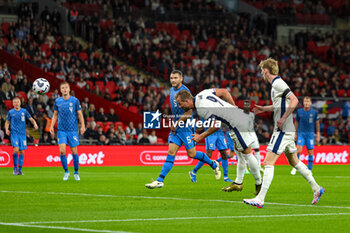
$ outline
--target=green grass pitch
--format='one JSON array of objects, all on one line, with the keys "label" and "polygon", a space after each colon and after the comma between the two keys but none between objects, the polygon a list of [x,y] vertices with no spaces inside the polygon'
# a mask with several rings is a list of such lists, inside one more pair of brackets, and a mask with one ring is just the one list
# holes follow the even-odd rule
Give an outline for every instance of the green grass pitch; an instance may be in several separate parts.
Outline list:
[{"label": "green grass pitch", "polygon": [[[224,193],[220,190],[229,183],[215,180],[213,172],[207,166],[198,172],[198,183],[191,183],[187,172],[193,167],[175,166],[165,180],[165,186],[161,189],[150,190],[145,188],[145,184],[158,177],[161,167],[81,167],[80,171],[81,181],[75,181],[70,166],[71,176],[67,182],[62,181],[63,173],[62,168],[23,168],[25,176],[13,176],[11,168],[0,168],[0,233],[33,232],[37,233],[48,232],[147,232],[151,233],[176,232],[186,233],[203,232],[325,232],[347,232],[350,218],[350,165],[314,166],[313,172],[317,182],[325,188],[326,192],[317,205],[312,207],[312,189],[300,175],[290,176],[290,166],[276,166],[274,179],[267,196],[264,208],[260,209],[246,205],[241,201],[245,198],[253,198],[254,183],[252,175],[246,175],[243,192]],[[235,177],[235,166],[230,166],[231,179]]]}]

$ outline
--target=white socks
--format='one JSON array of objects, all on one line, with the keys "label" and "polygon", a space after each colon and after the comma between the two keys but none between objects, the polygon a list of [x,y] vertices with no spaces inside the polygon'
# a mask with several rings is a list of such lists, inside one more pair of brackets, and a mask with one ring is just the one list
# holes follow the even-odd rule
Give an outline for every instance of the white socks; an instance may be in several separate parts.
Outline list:
[{"label": "white socks", "polygon": [[256,159],[252,154],[253,153],[247,154],[240,153],[242,154],[242,155],[248,163],[248,165],[257,185],[260,185],[261,183],[261,179],[260,168]]},{"label": "white socks", "polygon": [[243,182],[244,175],[246,167],[246,161],[240,152],[236,150],[237,158],[238,159],[237,163],[236,178],[234,182],[238,184],[242,184]]},{"label": "white socks", "polygon": [[274,166],[272,165],[267,165],[265,166],[264,167],[264,173],[262,185],[261,189],[257,197],[256,198],[261,201],[264,202],[265,197],[270,186],[272,182],[274,174]]},{"label": "white socks", "polygon": [[319,186],[316,182],[311,172],[307,167],[305,164],[300,161],[299,162],[295,167],[296,170],[307,180],[311,187],[314,192],[315,192],[319,190]]},{"label": "white socks", "polygon": [[261,166],[260,151],[255,150],[255,152],[254,156],[256,159],[258,163],[258,167],[260,168]]}]

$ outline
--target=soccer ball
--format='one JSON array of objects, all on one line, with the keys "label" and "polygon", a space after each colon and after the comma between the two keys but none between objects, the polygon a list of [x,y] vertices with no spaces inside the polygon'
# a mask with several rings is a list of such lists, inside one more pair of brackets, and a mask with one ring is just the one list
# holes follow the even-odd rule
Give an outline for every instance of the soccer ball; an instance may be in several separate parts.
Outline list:
[{"label": "soccer ball", "polygon": [[50,89],[50,84],[46,79],[42,78],[39,78],[34,81],[33,86],[32,88],[34,92],[40,95],[43,95],[47,93]]}]

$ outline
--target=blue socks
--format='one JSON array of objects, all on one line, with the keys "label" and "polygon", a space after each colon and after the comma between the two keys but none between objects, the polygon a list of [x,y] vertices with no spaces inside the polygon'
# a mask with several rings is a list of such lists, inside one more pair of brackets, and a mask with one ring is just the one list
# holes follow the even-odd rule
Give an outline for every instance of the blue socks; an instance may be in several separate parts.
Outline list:
[{"label": "blue socks", "polygon": [[157,177],[157,181],[162,182],[164,181],[164,179],[169,172],[172,168],[174,163],[175,157],[176,156],[168,155],[167,156],[166,161],[164,163],[160,174],[158,178]]},{"label": "blue socks", "polygon": [[18,158],[18,154],[13,153],[13,159],[14,169],[18,168],[17,167]]},{"label": "blue socks", "polygon": [[308,169],[311,171],[313,167],[313,163],[314,157],[313,155],[309,155],[308,158]]},{"label": "blue socks", "polygon": [[223,159],[221,158],[223,157],[219,157],[216,161],[220,163],[220,161],[221,163]]},{"label": "blue socks", "polygon": [[203,162],[199,161],[198,162],[194,169],[193,170],[194,173],[198,173],[196,172],[205,164]]},{"label": "blue socks", "polygon": [[24,155],[19,154],[21,155],[19,155],[18,163],[18,167],[19,169],[17,170],[21,171],[22,169],[23,164],[24,160]]},{"label": "blue socks", "polygon": [[63,169],[66,171],[64,172],[68,172],[67,158],[66,155],[60,155],[61,163],[63,167]]},{"label": "blue socks", "polygon": [[211,166],[213,168],[211,169],[215,169],[217,166],[216,167],[216,163],[215,163],[204,153],[200,151],[197,151],[196,155],[195,155],[194,159],[196,159]]},{"label": "blue socks", "polygon": [[224,176],[224,177],[228,177],[228,167],[229,169],[228,160],[226,159],[222,159],[222,165]]},{"label": "blue socks", "polygon": [[74,174],[78,174],[79,164],[79,158],[78,154],[74,154],[76,155],[72,155],[73,157],[74,170],[75,170]]}]

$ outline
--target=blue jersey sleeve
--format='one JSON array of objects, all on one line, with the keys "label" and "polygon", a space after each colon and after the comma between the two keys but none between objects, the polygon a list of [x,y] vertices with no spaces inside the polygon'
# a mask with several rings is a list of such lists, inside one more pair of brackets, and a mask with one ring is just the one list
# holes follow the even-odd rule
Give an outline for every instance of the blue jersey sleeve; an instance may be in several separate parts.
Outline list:
[{"label": "blue jersey sleeve", "polygon": [[8,113],[6,120],[11,121],[11,109]]},{"label": "blue jersey sleeve", "polygon": [[54,103],[54,110],[57,111],[58,111],[57,100],[57,98]]},{"label": "blue jersey sleeve", "polygon": [[28,111],[24,109],[25,113],[26,119],[28,119],[32,118]]},{"label": "blue jersey sleeve", "polygon": [[78,111],[82,109],[80,103],[81,102],[77,99],[76,98],[75,105],[76,111]]}]

